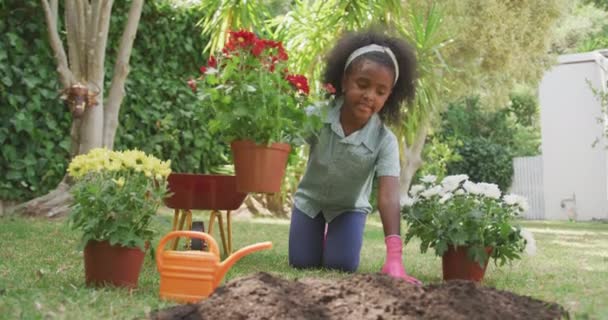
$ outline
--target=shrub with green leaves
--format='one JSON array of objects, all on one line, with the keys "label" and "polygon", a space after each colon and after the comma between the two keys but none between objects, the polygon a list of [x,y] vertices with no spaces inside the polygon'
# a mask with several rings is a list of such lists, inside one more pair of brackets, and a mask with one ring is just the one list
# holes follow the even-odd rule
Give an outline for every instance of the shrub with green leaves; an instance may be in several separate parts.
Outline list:
[{"label": "shrub with green leaves", "polygon": [[473,181],[486,181],[497,184],[503,190],[508,189],[512,182],[514,170],[512,163],[513,156],[508,148],[502,145],[493,142],[487,138],[480,137],[466,140],[461,145],[456,147],[456,152],[459,156],[459,160],[455,160],[448,163],[447,168],[448,174],[452,175],[460,173],[466,173]]},{"label": "shrub with green leaves", "polygon": [[469,177],[465,175],[452,175],[444,178],[440,183],[436,183],[436,176],[426,176],[422,178],[423,183],[412,186],[407,197],[402,200],[402,213],[408,227],[405,237],[406,244],[415,237],[421,239],[420,249],[423,254],[431,247],[435,250],[436,255],[441,256],[446,252],[449,246],[465,246],[469,257],[481,265],[489,258],[485,250],[486,246],[492,248],[490,256],[502,265],[511,260],[520,258],[526,244],[516,220],[523,211],[527,210],[527,204],[525,198],[515,195],[502,195],[497,185],[486,183],[476,183],[469,181]]},{"label": "shrub with green leaves", "polygon": [[[201,15],[200,6],[177,7],[167,0],[145,2],[130,61],[130,72],[125,85],[126,94],[121,107],[115,143],[115,149],[138,149],[172,161],[172,170],[179,172],[211,173],[218,170],[229,161],[229,149],[219,134],[209,132],[208,123],[213,115],[193,102],[193,95],[187,85],[189,75],[196,76],[196,70],[207,58],[200,55],[207,40],[201,36],[197,23]],[[44,194],[56,187],[64,176],[69,162],[71,117],[68,109],[60,100],[60,86],[43,14],[38,0],[0,0],[0,145],[0,171],[3,175],[0,181],[0,199],[22,201]],[[130,5],[130,1],[114,1],[106,55],[105,85],[109,85],[113,74],[113,66],[120,38]],[[59,1],[59,10],[63,13],[63,2]]]}]

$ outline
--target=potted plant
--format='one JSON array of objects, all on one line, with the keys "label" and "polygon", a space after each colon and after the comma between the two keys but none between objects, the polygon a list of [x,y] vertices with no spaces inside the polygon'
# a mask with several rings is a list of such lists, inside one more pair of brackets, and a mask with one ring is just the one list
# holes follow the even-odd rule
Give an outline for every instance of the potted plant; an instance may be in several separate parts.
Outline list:
[{"label": "potted plant", "polygon": [[167,178],[171,171],[170,164],[138,150],[130,150],[121,152],[100,148],[96,148],[85,154],[74,157],[68,168],[68,174],[75,182],[71,190],[73,202],[68,220],[70,227],[83,231],[82,242],[84,254],[86,284],[94,286],[108,284],[127,287],[136,287],[144,255],[144,248],[148,245],[154,233],[149,226],[152,218],[167,195]]},{"label": "potted plant", "polygon": [[251,31],[230,31],[229,39],[220,53],[210,56],[207,65],[200,68],[201,73],[198,78],[189,80],[189,84],[196,96],[199,104],[214,114],[215,118],[209,124],[211,132],[221,132],[222,136],[227,138],[231,145],[237,180],[237,190],[241,192],[265,192],[270,193],[279,191],[291,145],[300,144],[321,125],[320,115],[307,113],[305,108],[312,104],[309,85],[306,77],[288,72],[288,55],[280,42],[259,38]]},{"label": "potted plant", "polygon": [[493,258],[502,265],[513,259],[518,259],[525,248],[527,241],[515,220],[528,207],[525,198],[510,194],[503,196],[497,185],[486,183],[476,183],[469,181],[466,175],[446,176],[439,184],[434,176],[424,176],[421,184],[412,186],[407,197],[402,202],[402,213],[408,228],[405,237],[406,244],[415,237],[421,240],[420,249],[423,254],[430,248],[434,249],[437,256],[442,256],[443,280],[460,279],[482,281],[489,258]]}]

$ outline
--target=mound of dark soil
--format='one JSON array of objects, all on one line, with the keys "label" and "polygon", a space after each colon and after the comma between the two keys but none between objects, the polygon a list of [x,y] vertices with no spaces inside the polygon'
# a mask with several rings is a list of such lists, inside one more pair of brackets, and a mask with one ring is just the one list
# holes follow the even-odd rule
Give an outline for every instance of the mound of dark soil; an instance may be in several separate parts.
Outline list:
[{"label": "mound of dark soil", "polygon": [[296,281],[285,280],[266,273],[258,273],[252,276],[236,279],[217,289],[213,295],[197,304],[182,305],[159,311],[151,315],[151,319],[559,319],[567,316],[565,310],[559,305],[483,286],[468,281],[454,281],[422,287],[415,287],[405,282],[380,274],[355,274],[349,277],[337,280],[317,279],[303,279]]}]

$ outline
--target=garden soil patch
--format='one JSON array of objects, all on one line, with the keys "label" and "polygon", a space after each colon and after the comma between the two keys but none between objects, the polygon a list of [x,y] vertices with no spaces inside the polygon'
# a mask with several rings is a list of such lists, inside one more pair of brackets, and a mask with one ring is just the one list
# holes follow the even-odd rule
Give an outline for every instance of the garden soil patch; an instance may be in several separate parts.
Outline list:
[{"label": "garden soil patch", "polygon": [[483,286],[468,281],[453,281],[421,287],[417,287],[381,274],[357,274],[337,280],[315,279],[286,280],[267,273],[258,273],[254,275],[233,280],[218,288],[213,295],[197,304],[180,305],[156,312],[151,315],[151,319],[559,319],[567,316],[565,310],[559,305]]}]

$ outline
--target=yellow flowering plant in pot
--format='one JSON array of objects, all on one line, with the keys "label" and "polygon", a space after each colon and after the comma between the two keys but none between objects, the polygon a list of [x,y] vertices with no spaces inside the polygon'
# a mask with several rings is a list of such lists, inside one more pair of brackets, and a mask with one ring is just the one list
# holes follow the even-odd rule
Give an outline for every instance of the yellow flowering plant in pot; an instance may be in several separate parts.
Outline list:
[{"label": "yellow flowering plant in pot", "polygon": [[117,151],[100,148],[92,150],[85,154],[74,157],[68,168],[68,174],[74,181],[71,193],[73,200],[68,221],[71,228],[81,230],[84,250],[86,284],[93,285],[111,284],[120,286],[137,287],[137,281],[144,256],[144,250],[155,233],[150,227],[151,220],[167,195],[167,178],[171,171],[169,161],[164,162],[139,150]]},{"label": "yellow flowering plant in pot", "polygon": [[312,112],[306,108],[314,105],[317,100],[311,95],[308,81],[306,76],[290,73],[288,69],[288,55],[281,42],[260,38],[252,32],[242,30],[230,32],[229,38],[222,51],[210,56],[206,65],[200,68],[201,73],[199,77],[190,80],[189,84],[197,98],[197,103],[213,114],[214,119],[208,123],[210,131],[219,134],[227,139],[231,146],[237,179],[237,189],[242,192],[275,192],[279,191],[289,153],[292,145],[304,144],[306,138],[315,133],[322,125],[321,114]]}]

